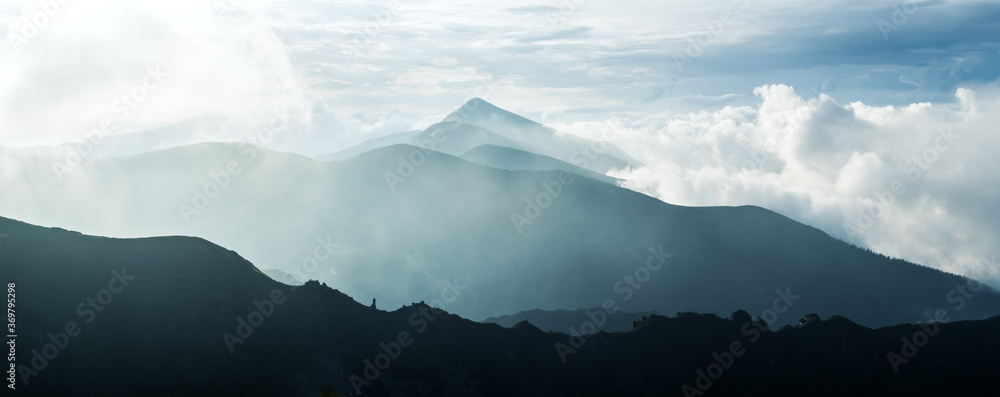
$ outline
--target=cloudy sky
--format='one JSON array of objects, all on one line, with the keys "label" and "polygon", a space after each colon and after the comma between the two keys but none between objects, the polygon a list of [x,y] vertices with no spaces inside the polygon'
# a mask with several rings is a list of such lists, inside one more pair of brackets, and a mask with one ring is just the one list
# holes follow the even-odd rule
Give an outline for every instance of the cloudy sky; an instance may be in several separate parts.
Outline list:
[{"label": "cloudy sky", "polygon": [[332,152],[377,136],[427,127],[477,94],[505,108],[566,132],[614,142],[646,165],[617,173],[629,188],[682,205],[761,205],[853,243],[915,262],[1000,283],[1000,267],[982,262],[1000,253],[1000,178],[996,175],[1000,95],[1000,3],[993,1],[639,1],[560,0],[489,2],[429,1],[282,1],[222,0],[157,2],[113,0],[3,1],[0,9],[0,146],[33,146],[77,141],[109,119],[110,133],[121,134],[180,123],[203,126],[196,140],[233,140],[262,125],[276,108],[292,113],[296,128],[277,147],[310,155]]}]

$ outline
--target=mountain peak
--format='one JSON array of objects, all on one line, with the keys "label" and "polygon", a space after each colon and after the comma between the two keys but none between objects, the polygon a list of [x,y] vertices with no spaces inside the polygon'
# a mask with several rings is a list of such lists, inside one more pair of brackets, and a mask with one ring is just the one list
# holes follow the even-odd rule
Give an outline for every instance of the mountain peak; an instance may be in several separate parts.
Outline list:
[{"label": "mountain peak", "polygon": [[486,106],[496,107],[496,106],[481,98],[477,97],[473,97],[466,102],[462,107],[476,107],[485,105]]},{"label": "mountain peak", "polygon": [[474,97],[466,101],[459,109],[455,110],[458,111],[462,109],[466,109],[470,111],[500,111],[509,113],[514,114],[501,108],[479,97]]},{"label": "mountain peak", "polygon": [[459,122],[478,125],[484,128],[491,129],[501,123],[514,123],[518,125],[541,125],[526,118],[501,108],[479,97],[475,97],[470,99],[457,109],[451,113],[442,121],[447,122]]}]

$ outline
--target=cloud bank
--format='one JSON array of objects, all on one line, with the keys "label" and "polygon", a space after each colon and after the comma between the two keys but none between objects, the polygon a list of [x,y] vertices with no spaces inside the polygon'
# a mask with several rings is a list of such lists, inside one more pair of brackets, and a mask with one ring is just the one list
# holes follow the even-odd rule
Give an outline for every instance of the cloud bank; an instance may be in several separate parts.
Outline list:
[{"label": "cloud bank", "polygon": [[753,91],[759,100],[758,106],[733,107],[682,115],[658,114],[639,119],[615,118],[600,122],[560,122],[555,115],[548,123],[563,131],[572,131],[593,139],[605,138],[636,156],[646,166],[610,174],[627,180],[623,186],[675,204],[698,206],[727,205],[759,205],[820,229],[835,237],[895,257],[1000,284],[1000,271],[992,262],[1000,242],[996,227],[1000,218],[1000,179],[995,172],[996,148],[1000,140],[991,127],[1000,123],[997,91],[984,88],[986,96],[962,87],[956,91],[958,106],[917,103],[904,106],[872,106],[859,102],[841,104],[825,94],[808,100],[787,85],[760,86]]},{"label": "cloud bank", "polygon": [[237,140],[266,126],[277,108],[293,117],[286,132],[269,144],[272,148],[312,155],[330,153],[378,136],[427,127],[463,103],[485,84],[491,85],[490,102],[561,130],[594,138],[613,125],[613,141],[647,165],[618,173],[630,188],[682,205],[761,205],[875,251],[965,275],[987,268],[984,278],[998,279],[980,259],[998,253],[998,187],[995,169],[997,82],[1000,77],[1000,5],[992,1],[838,1],[824,2],[727,0],[663,2],[561,0],[463,3],[423,0],[377,1],[200,1],[140,2],[117,0],[0,2],[0,147],[79,142],[106,120],[114,135],[170,126],[184,132],[165,144]]}]

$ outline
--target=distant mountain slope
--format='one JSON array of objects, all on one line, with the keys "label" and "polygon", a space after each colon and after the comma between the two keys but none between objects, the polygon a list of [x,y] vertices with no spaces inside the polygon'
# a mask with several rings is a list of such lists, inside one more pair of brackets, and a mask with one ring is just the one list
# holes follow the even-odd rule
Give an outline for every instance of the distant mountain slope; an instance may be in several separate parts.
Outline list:
[{"label": "distant mountain slope", "polygon": [[316,157],[321,161],[346,159],[363,152],[396,144],[408,144],[459,156],[477,146],[486,145],[502,146],[554,158],[594,172],[601,175],[612,169],[621,169],[640,164],[611,143],[590,140],[563,133],[497,107],[479,98],[473,98],[446,117],[443,121],[417,133],[412,132],[396,134],[371,140],[337,153]]},{"label": "distant mountain slope", "polygon": [[277,269],[263,269],[262,272],[272,279],[286,285],[294,286],[298,286],[304,284],[304,281],[298,279],[293,275],[284,271]]},{"label": "distant mountain slope", "polygon": [[[415,137],[412,141],[414,146],[420,146],[454,156],[459,156],[476,147],[489,144],[527,151],[537,150],[529,145],[475,125],[453,122],[441,122],[429,127]],[[425,142],[429,144],[420,144]]]},{"label": "distant mountain slope", "polygon": [[[596,307],[595,309],[563,310],[534,310],[524,311],[510,315],[487,318],[481,323],[491,323],[511,328],[524,320],[543,331],[571,334],[571,329],[579,332],[580,325],[588,321],[593,321],[590,317],[601,318],[597,313],[603,309]],[[631,313],[625,312],[616,312],[612,315],[607,317],[606,323],[600,329],[606,332],[626,332],[632,329],[633,323],[647,316],[655,315],[654,312]]]},{"label": "distant mountain slope", "polygon": [[344,160],[355,156],[366,151],[397,144],[409,143],[414,137],[423,131],[418,130],[397,133],[367,140],[359,144],[338,152],[314,157],[318,161],[331,161]]},{"label": "distant mountain slope", "polygon": [[73,152],[85,157],[114,157],[132,155],[186,145],[194,142],[217,141],[219,131],[223,129],[226,119],[218,115],[208,115],[189,119],[172,124],[140,131],[109,135],[101,138],[95,143],[84,143],[85,136],[81,133],[79,142],[47,146],[36,146],[20,148],[12,148],[0,146],[0,153],[34,156],[56,157],[65,158],[69,152]]},{"label": "distant mountain slope", "polygon": [[616,178],[601,174],[549,157],[509,147],[487,144],[476,147],[459,156],[465,160],[495,168],[511,170],[556,171],[565,171],[612,184],[617,184],[620,180]]},{"label": "distant mountain slope", "polygon": [[517,141],[523,142],[538,149],[535,153],[555,158],[602,174],[612,169],[618,169],[640,165],[640,163],[609,142],[600,143],[569,134],[562,133],[551,128],[500,108],[480,98],[474,98],[445,118],[443,122],[457,122],[476,125]]},{"label": "distant mountain slope", "polygon": [[16,395],[75,395],[292,396],[353,395],[388,396],[613,396],[632,395],[685,396],[694,391],[725,395],[839,396],[877,393],[896,395],[992,395],[1000,357],[986,352],[1000,351],[1000,317],[981,321],[868,329],[841,317],[803,319],[801,326],[772,331],[754,326],[748,312],[734,312],[730,319],[687,313],[675,318],[653,316],[641,319],[636,329],[627,333],[598,333],[583,340],[522,325],[509,330],[492,324],[478,324],[418,303],[389,312],[372,309],[313,281],[295,289],[270,280],[237,254],[198,238],[164,237],[125,240],[88,236],[59,229],[45,229],[0,217],[0,231],[8,235],[0,249],[3,277],[17,285]]},{"label": "distant mountain slope", "polygon": [[[767,311],[782,294],[800,297],[775,321],[788,324],[813,311],[825,317],[839,313],[870,327],[929,319],[936,310],[954,305],[956,288],[967,283],[964,278],[874,254],[839,241],[818,230],[759,207],[681,207],[598,181],[553,171],[506,171],[478,165],[442,153],[401,145],[370,151],[343,162],[323,162],[248,145],[202,144],[122,158],[90,160],[61,182],[51,170],[51,160],[0,156],[1,169],[17,171],[0,174],[0,214],[47,225],[59,225],[97,234],[117,236],[198,235],[232,248],[264,267],[281,269],[301,279],[319,279],[365,302],[376,297],[380,307],[395,308],[414,301],[441,299],[442,290],[452,284],[464,294],[448,306],[448,310],[476,320],[540,307],[553,308],[601,307],[610,298],[624,311],[669,313],[692,311],[725,314],[742,307],[758,314]],[[980,319],[1000,313],[1000,297],[988,288],[967,299],[955,319]]]}]

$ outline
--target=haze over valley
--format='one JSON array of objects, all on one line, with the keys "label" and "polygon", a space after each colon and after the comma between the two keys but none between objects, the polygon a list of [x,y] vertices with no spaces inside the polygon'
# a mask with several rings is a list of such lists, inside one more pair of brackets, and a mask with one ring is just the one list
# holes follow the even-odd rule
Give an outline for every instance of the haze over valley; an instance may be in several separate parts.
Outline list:
[{"label": "haze over valley", "polygon": [[1000,306],[1000,177],[996,174],[1000,96],[1000,5],[985,1],[759,2],[740,0],[671,3],[562,1],[513,3],[232,1],[154,3],[103,0],[92,2],[19,2],[0,9],[0,225],[0,272],[7,287],[8,391],[25,395],[603,396],[995,394]]}]

